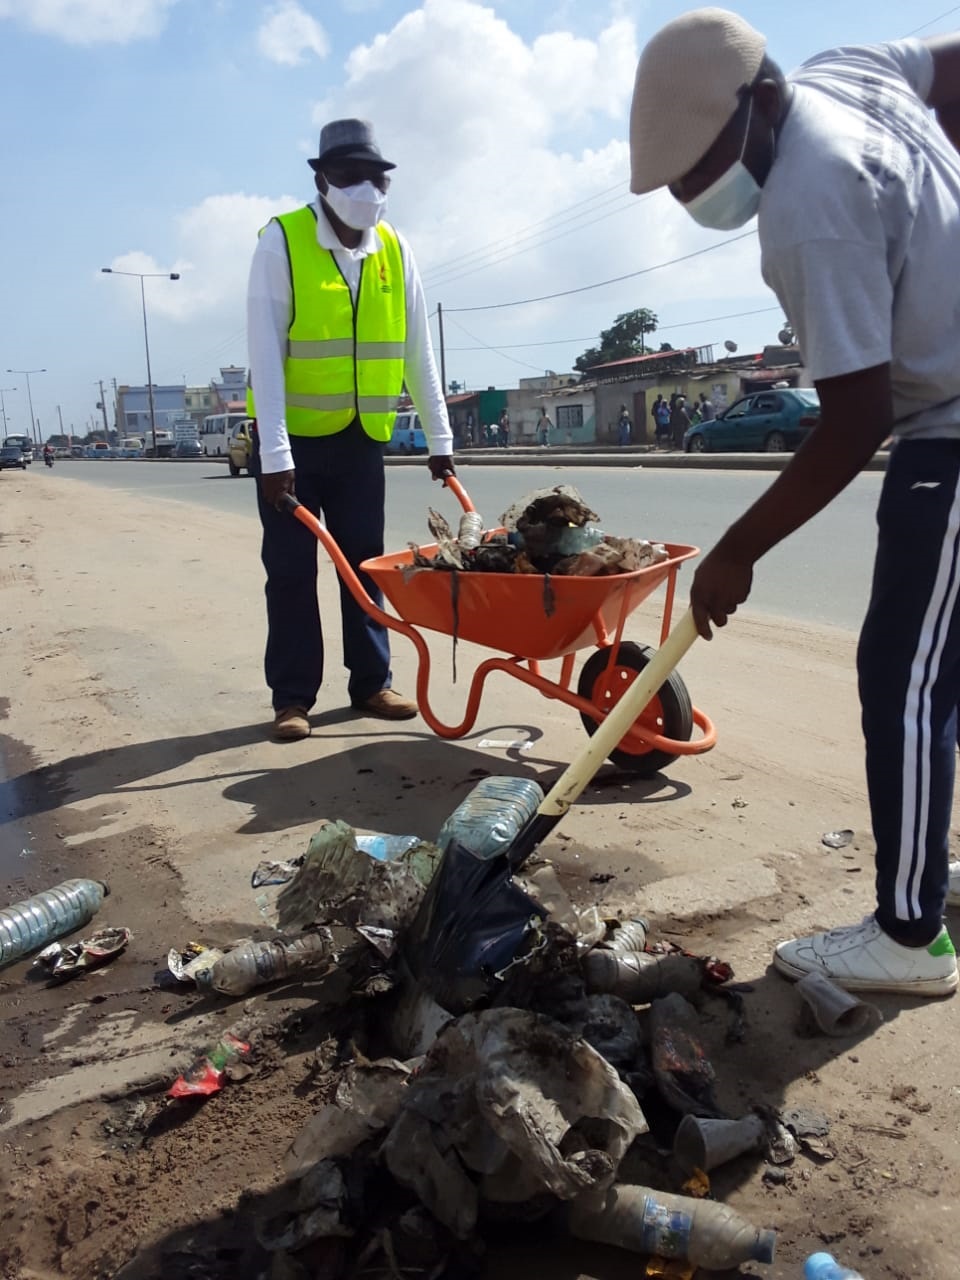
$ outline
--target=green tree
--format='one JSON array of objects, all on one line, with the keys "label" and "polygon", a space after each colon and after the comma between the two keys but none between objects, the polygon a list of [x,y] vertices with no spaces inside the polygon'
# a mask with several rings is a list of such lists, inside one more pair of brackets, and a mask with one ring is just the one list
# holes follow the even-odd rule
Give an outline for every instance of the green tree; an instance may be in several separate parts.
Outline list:
[{"label": "green tree", "polygon": [[600,333],[600,346],[587,349],[574,363],[574,368],[581,372],[585,372],[594,366],[646,353],[645,337],[655,332],[658,326],[658,316],[647,308],[639,308],[618,316],[610,328]]}]

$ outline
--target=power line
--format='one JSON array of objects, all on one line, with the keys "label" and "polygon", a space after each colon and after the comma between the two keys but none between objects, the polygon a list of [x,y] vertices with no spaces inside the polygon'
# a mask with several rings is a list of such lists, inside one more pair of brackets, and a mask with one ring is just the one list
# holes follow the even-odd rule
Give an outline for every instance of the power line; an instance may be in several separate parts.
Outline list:
[{"label": "power line", "polygon": [[[449,275],[445,278],[429,282],[427,287],[433,292],[467,276],[503,263],[532,250],[544,247],[572,233],[584,230],[606,219],[634,209],[638,201],[634,196],[626,203],[579,224],[561,230],[545,239],[540,237],[524,247],[518,248],[514,245],[502,246],[503,251],[499,256],[491,257],[489,261],[480,263],[464,271]],[[640,199],[649,199],[648,195]]]},{"label": "power line", "polygon": [[908,32],[903,38],[908,38],[946,18],[957,12],[960,12],[960,4],[949,9],[943,13]]},{"label": "power line", "polygon": [[481,349],[485,349],[501,356],[501,358],[518,365],[523,368],[532,369],[540,374],[541,370],[540,366],[536,366],[504,354],[503,349],[495,347],[485,343],[474,334],[464,328],[465,327],[457,321],[453,320],[453,324],[475,342],[478,343]]},{"label": "power line", "polygon": [[[622,193],[623,185],[622,180],[612,186],[574,203],[532,224],[520,229],[517,236],[524,237],[539,228],[548,226],[558,219],[562,219],[581,206],[599,200],[613,192],[618,191]],[[464,258],[483,254],[499,247],[502,242],[497,239],[471,250],[465,255],[460,255],[443,261],[428,268],[424,274],[428,276],[444,272],[447,268],[454,268],[462,262]]]},{"label": "power line", "polygon": [[495,310],[541,302],[574,295],[648,274],[660,269],[682,263],[756,235],[756,229],[748,231],[696,251],[616,277],[571,289],[537,297],[501,303],[446,309],[445,314],[462,313]]},{"label": "power line", "polygon": [[[691,320],[659,326],[654,333],[658,333],[739,318],[780,311],[780,306],[774,306],[717,316]],[[575,337],[559,340],[551,340],[539,343],[524,343],[506,345],[496,349],[502,351],[595,342],[599,335],[594,334],[587,337]],[[447,351],[459,353],[490,348],[480,347],[447,347]]]}]

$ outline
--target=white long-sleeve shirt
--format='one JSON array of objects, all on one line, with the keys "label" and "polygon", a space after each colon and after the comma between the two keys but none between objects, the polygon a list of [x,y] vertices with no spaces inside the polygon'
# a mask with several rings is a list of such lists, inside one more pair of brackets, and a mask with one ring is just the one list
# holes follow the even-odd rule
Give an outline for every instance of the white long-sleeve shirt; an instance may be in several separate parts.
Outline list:
[{"label": "white long-sleeve shirt", "polygon": [[[269,474],[294,469],[285,416],[284,364],[292,312],[292,286],[283,230],[272,221],[261,234],[251,264],[247,300],[248,357],[257,415],[262,471]],[[422,421],[431,456],[449,456],[452,452],[452,434],[431,341],[422,284],[410,247],[398,232],[404,270],[406,313],[405,382]],[[317,215],[317,239],[320,246],[331,251],[356,301],[363,259],[383,247],[375,229],[365,231],[357,249],[347,248],[340,242],[318,199],[312,206]]]}]

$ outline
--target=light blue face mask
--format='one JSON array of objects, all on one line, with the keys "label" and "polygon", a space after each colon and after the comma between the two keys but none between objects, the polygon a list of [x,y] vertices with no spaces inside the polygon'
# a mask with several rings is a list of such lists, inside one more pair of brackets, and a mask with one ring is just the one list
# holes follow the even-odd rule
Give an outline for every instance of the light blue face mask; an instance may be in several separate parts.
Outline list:
[{"label": "light blue face mask", "polygon": [[713,229],[726,231],[739,228],[756,215],[763,190],[743,161],[752,115],[753,101],[751,97],[743,143],[737,161],[702,192],[684,205],[687,212],[702,226]]}]

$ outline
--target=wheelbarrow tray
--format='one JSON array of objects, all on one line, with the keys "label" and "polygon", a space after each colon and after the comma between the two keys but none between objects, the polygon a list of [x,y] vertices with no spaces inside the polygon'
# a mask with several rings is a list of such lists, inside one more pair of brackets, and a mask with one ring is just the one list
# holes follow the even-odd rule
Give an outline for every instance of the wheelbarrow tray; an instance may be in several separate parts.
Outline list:
[{"label": "wheelbarrow tray", "polygon": [[[401,619],[413,625],[526,659],[546,660],[599,644],[625,617],[663,583],[676,565],[699,554],[696,546],[667,543],[668,560],[628,573],[596,577],[446,571],[414,567],[411,549],[366,560],[360,567],[380,588]],[[433,545],[420,548],[429,557],[438,549]]]}]

